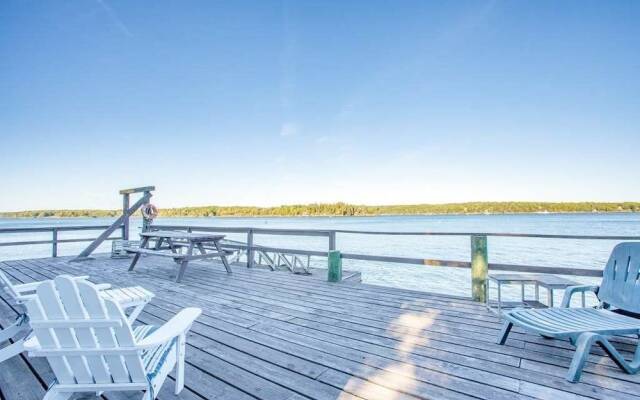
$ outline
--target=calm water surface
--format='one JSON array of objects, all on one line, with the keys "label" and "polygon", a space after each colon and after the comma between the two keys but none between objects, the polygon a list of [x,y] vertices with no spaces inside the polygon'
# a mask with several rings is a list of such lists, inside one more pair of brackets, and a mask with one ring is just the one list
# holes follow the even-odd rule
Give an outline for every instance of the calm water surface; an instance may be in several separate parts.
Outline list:
[{"label": "calm water surface", "polygon": [[[182,218],[158,219],[157,223],[239,227],[405,231],[484,232],[595,235],[640,235],[640,214],[540,214],[508,215],[438,216],[327,217],[271,218]],[[489,259],[493,262],[565,267],[602,268],[616,241],[513,238],[497,238],[489,237]],[[364,282],[381,285],[470,296],[470,275],[469,270],[346,260],[343,268],[362,272]],[[381,236],[338,234],[337,248],[345,252],[454,260],[469,260],[469,237],[423,237]],[[0,227],[24,227],[110,224],[111,219],[92,218],[0,219]],[[293,248],[327,250],[327,238],[306,238],[258,235],[255,239],[256,244]],[[0,259],[50,257],[50,244],[14,247],[0,247]],[[0,234],[0,242],[50,239],[50,233],[31,234]],[[85,246],[87,242],[60,244],[59,255],[75,255]],[[98,232],[61,232],[59,238],[95,237]],[[326,266],[326,259],[311,259],[314,266]],[[140,219],[132,219],[132,231],[139,230]],[[228,234],[229,239],[245,240],[244,235]],[[102,250],[109,251],[109,243]],[[582,282],[592,282],[583,277]]]}]

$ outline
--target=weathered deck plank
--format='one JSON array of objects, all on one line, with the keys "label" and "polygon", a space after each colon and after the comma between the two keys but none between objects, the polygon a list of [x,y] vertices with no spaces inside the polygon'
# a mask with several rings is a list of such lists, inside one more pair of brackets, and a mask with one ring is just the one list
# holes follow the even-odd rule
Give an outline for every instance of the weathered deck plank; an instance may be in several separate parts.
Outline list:
[{"label": "weathered deck plank", "polygon": [[[69,264],[65,258],[11,261],[0,263],[0,268],[17,281],[26,282],[50,278],[61,273],[88,274],[95,281],[120,285],[143,285],[157,295],[140,316],[139,322],[160,324],[184,306],[200,306],[205,311],[193,328],[188,340],[186,389],[179,397],[173,396],[171,381],[162,388],[160,399],[413,399],[504,399],[551,398],[640,399],[640,377],[623,374],[597,350],[591,356],[580,384],[570,384],[563,379],[573,351],[567,342],[541,339],[516,330],[506,346],[496,346],[494,340],[500,326],[498,319],[481,305],[463,298],[351,283],[329,284],[320,279],[235,266],[230,276],[220,264],[209,262],[193,262],[182,283],[177,284],[170,280],[176,266],[169,260],[144,258],[134,272],[127,272],[128,260],[114,260],[101,256],[94,260]],[[12,374],[21,374],[27,383],[23,387],[10,375],[0,373],[0,389],[3,393],[26,393],[21,399],[40,398],[52,374],[44,360],[18,357],[12,365]],[[6,294],[0,292],[0,324],[9,321],[16,312],[6,300]],[[616,343],[629,355],[631,339],[621,338]],[[105,397],[111,400],[135,397],[106,393]]]}]

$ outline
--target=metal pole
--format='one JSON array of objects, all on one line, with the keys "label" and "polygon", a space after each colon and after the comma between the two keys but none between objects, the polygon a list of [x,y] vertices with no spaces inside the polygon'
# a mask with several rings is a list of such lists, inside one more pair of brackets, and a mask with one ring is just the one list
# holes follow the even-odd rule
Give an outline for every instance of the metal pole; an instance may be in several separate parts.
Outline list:
[{"label": "metal pole", "polygon": [[487,293],[488,261],[487,236],[471,236],[471,264],[472,286],[472,300],[480,302],[485,302]]}]

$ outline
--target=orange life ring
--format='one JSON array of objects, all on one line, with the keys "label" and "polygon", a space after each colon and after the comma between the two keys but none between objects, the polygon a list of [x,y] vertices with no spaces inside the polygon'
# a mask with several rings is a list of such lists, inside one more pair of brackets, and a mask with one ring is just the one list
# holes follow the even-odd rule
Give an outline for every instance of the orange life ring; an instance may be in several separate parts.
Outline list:
[{"label": "orange life ring", "polygon": [[155,219],[158,215],[158,210],[156,206],[150,203],[146,203],[142,208],[141,211],[144,218],[147,219],[151,220]]}]

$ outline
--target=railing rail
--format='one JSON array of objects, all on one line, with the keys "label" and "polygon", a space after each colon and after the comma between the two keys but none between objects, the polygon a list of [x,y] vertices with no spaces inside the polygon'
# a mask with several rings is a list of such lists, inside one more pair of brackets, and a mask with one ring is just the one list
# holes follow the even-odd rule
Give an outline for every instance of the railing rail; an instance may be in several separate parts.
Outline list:
[{"label": "railing rail", "polygon": [[[59,238],[59,232],[89,231],[103,231],[111,225],[79,225],[75,226],[56,226],[34,227],[0,228],[0,234],[31,233],[51,233],[51,239],[45,240],[36,240],[8,241],[0,242],[0,247],[32,245],[38,245],[51,244],[51,257],[58,257],[58,244],[63,243],[92,242],[97,238],[92,237],[88,238]],[[123,238],[120,236],[109,237],[105,240],[114,240]]]},{"label": "railing rail", "polygon": [[509,233],[485,232],[423,232],[381,231],[338,230],[334,230],[330,232],[352,234],[377,235],[391,235],[414,236],[475,236],[498,237],[516,237],[539,238],[550,239],[554,238],[559,239],[603,240],[621,240],[640,241],[640,236],[626,235],[615,235],[611,236],[603,235],[572,235],[550,234]]},{"label": "railing rail", "polygon": [[[193,231],[231,233],[241,233],[249,235],[247,241],[251,245],[234,245],[249,252],[253,250],[284,251],[302,255],[327,256],[329,251],[337,250],[336,234],[376,235],[403,236],[447,236],[470,237],[508,237],[550,239],[607,240],[616,241],[625,240],[640,241],[640,236],[626,235],[576,235],[484,232],[436,232],[414,231],[371,231],[338,229],[334,230],[314,229],[281,229],[242,227],[228,227],[181,225],[161,225],[154,225],[154,229],[188,230]],[[328,252],[277,248],[254,245],[254,236],[259,234],[268,235],[324,236],[329,239]],[[434,259],[351,253],[341,253],[342,259],[409,264],[428,266],[463,268],[472,269],[472,262],[466,261]],[[489,268],[498,271],[505,271],[554,274],[593,277],[602,277],[602,271],[595,269],[515,264],[489,263]]]},{"label": "railing rail", "polygon": [[35,232],[49,232],[53,230],[62,231],[70,231],[93,230],[103,230],[109,227],[109,225],[80,225],[76,226],[57,226],[35,227],[29,227],[7,228],[0,228],[0,234],[5,233],[12,233]]},{"label": "railing rail", "polygon": [[[329,257],[330,253],[338,252],[338,259],[347,259],[356,260],[471,269],[475,286],[479,282],[486,282],[486,264],[481,260],[486,259],[486,246],[478,251],[472,247],[472,260],[468,261],[433,259],[369,254],[343,253],[338,251],[337,234],[352,235],[426,236],[444,236],[471,237],[473,243],[484,243],[487,237],[554,239],[629,241],[640,241],[640,236],[628,235],[575,235],[485,232],[436,232],[414,231],[373,231],[337,229],[333,230],[319,229],[282,229],[247,227],[230,227],[163,224],[154,224],[152,229],[175,230],[185,230],[191,232],[212,232],[246,234],[246,244],[227,244],[228,247],[247,251],[247,267],[254,267],[254,251],[270,251],[301,255],[327,257],[330,263],[335,257]],[[77,242],[92,241],[96,238],[59,238],[59,232],[98,230],[109,229],[112,225],[99,225],[85,226],[74,226],[7,228],[0,228],[0,234],[50,232],[53,237],[49,240],[39,240],[0,242],[0,246],[10,246],[52,244],[52,257],[58,256],[58,244]],[[274,247],[255,244],[255,235],[326,237],[328,242],[326,251]],[[602,271],[597,269],[494,263],[488,262],[488,269],[496,271],[506,271],[540,273],[593,277],[601,277]],[[123,235],[107,238],[111,240],[123,238]],[[480,293],[482,288],[475,288],[473,293]]]}]

